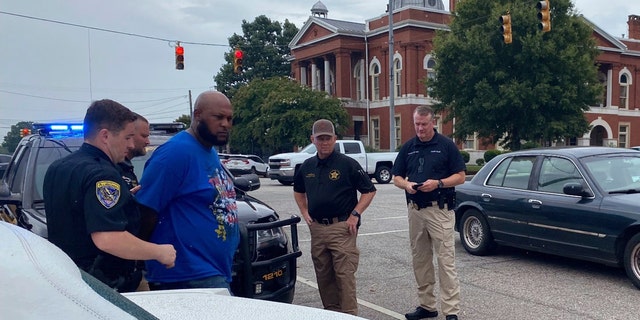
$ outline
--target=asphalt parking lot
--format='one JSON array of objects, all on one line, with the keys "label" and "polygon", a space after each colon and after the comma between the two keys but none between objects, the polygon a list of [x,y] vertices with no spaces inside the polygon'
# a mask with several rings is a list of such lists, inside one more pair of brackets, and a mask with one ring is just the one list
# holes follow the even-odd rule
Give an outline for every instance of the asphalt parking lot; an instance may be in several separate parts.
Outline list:
[{"label": "asphalt parking lot", "polygon": [[[461,286],[461,319],[638,319],[640,315],[640,291],[633,286],[622,269],[516,249],[501,248],[496,255],[484,257],[473,256],[464,251],[456,234],[456,263]],[[408,230],[403,192],[390,184],[384,185],[376,184],[378,191],[371,206],[363,215],[363,224],[359,232],[358,243],[361,253],[360,265],[357,274],[358,296],[360,304],[359,316],[369,319],[404,319],[404,313],[413,310],[417,304],[416,289],[408,246]],[[309,234],[307,225],[303,222],[298,226],[302,256],[298,261],[298,280],[294,304],[322,308],[315,284],[315,277],[309,253]],[[284,186],[273,180],[261,178],[261,188],[250,193],[272,206],[282,217],[298,213],[291,186]],[[442,314],[436,319],[445,319]]]}]

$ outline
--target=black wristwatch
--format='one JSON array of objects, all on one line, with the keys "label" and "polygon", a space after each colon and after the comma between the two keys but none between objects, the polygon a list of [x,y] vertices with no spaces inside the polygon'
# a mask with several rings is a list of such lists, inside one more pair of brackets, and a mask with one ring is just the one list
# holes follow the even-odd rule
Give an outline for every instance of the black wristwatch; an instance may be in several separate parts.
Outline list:
[{"label": "black wristwatch", "polygon": [[439,179],[438,182],[438,188],[444,188],[444,182],[443,184],[442,180]]},{"label": "black wristwatch", "polygon": [[355,216],[359,218],[361,217],[361,214],[359,213],[354,209],[351,213],[352,216]]}]

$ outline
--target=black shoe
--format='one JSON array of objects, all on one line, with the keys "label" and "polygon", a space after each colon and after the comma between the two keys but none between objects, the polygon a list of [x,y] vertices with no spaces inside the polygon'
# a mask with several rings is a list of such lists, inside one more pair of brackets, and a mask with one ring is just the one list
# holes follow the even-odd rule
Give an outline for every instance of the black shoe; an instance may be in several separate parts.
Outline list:
[{"label": "black shoe", "polygon": [[425,309],[421,307],[417,307],[415,311],[414,312],[405,314],[406,319],[409,320],[417,320],[427,318],[433,318],[438,316],[438,312],[436,311],[430,311]]},{"label": "black shoe", "polygon": [[446,318],[446,320],[458,320],[458,319],[457,315],[447,315]]}]

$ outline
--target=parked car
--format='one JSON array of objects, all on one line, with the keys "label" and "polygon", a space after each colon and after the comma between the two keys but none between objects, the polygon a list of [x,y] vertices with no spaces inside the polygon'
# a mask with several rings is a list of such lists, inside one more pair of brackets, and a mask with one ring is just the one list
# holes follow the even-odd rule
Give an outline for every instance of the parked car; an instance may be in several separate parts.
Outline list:
[{"label": "parked car", "polygon": [[0,271],[4,276],[0,278],[0,311],[3,319],[37,320],[44,319],[86,320],[101,319],[136,320],[233,319],[287,320],[302,319],[352,320],[363,319],[354,316],[322,309],[233,296],[225,289],[190,289],[145,291],[120,294],[87,273],[80,270],[64,252],[43,238],[15,225],[0,221],[0,243],[2,243]]},{"label": "parked car", "polygon": [[6,170],[11,159],[11,155],[5,154],[0,154],[0,179],[4,174],[4,173]]},{"label": "parked car", "polygon": [[[392,180],[391,169],[397,156],[397,152],[377,152],[367,153],[361,140],[337,140],[334,149],[337,152],[342,153],[356,160],[367,173],[370,177],[375,179],[377,183],[384,184],[388,183]],[[269,157],[269,176],[272,180],[276,180],[284,185],[289,185],[293,184],[295,170],[307,159],[313,156],[317,153],[315,144],[309,144],[298,152],[277,154]]]},{"label": "parked car", "polygon": [[234,174],[246,174],[251,173],[267,177],[268,170],[269,166],[259,156],[255,155],[233,154],[221,154],[221,161],[226,167],[230,171]]},{"label": "parked car", "polygon": [[474,255],[484,255],[492,253],[498,244],[623,267],[631,281],[636,287],[640,288],[640,153],[631,149],[599,147],[565,147],[564,148],[534,149],[502,154],[489,161],[471,180],[456,188],[456,228],[459,232],[462,245],[466,251]]},{"label": "parked car", "polygon": [[[297,258],[302,256],[298,246],[297,225],[301,218],[295,216],[283,219],[267,204],[251,196],[249,192],[260,188],[260,179],[255,175],[234,177],[241,237],[239,247],[234,259],[232,289],[234,295],[282,302],[292,302],[295,293]],[[52,162],[69,154],[80,147],[83,142],[82,126],[67,126],[55,132],[48,124],[34,124],[37,133],[26,136],[19,143],[4,177],[0,183],[0,217],[46,238],[47,234],[46,216],[42,192],[43,181],[47,169]],[[169,130],[163,131],[157,126],[153,126],[151,141],[147,155],[132,160],[137,176],[141,177],[145,162],[150,156],[155,148],[171,137],[176,132],[168,125]],[[290,236],[284,231],[288,225],[290,229]]]}]

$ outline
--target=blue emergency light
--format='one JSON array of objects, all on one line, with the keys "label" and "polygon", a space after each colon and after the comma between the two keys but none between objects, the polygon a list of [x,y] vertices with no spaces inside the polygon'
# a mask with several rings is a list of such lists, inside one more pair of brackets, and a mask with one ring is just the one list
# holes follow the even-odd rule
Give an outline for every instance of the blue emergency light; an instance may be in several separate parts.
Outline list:
[{"label": "blue emergency light", "polygon": [[41,135],[51,135],[74,136],[83,134],[83,124],[76,124],[68,123],[70,124],[60,123],[34,123],[33,128]]}]

